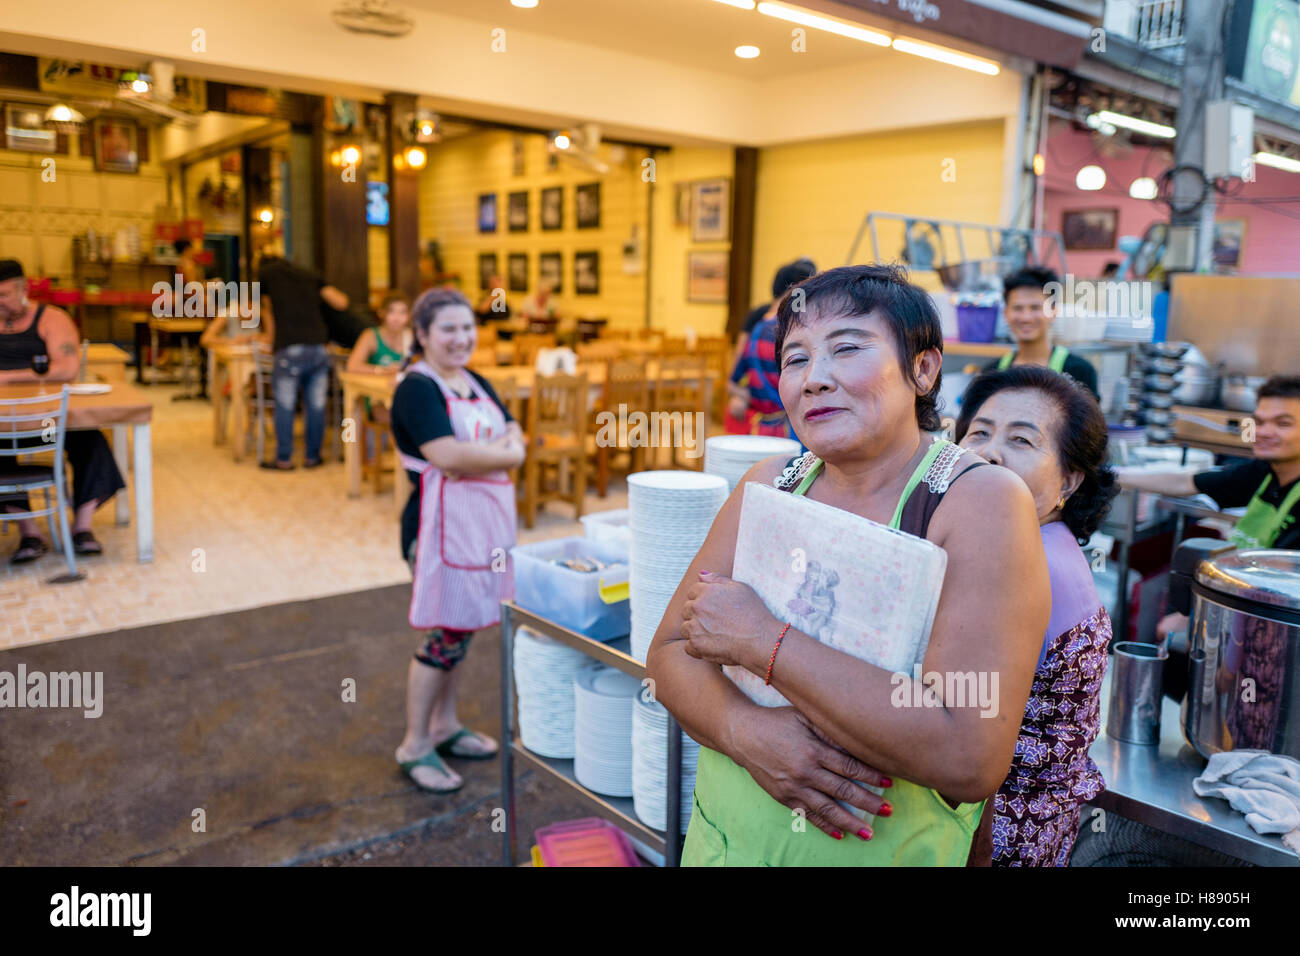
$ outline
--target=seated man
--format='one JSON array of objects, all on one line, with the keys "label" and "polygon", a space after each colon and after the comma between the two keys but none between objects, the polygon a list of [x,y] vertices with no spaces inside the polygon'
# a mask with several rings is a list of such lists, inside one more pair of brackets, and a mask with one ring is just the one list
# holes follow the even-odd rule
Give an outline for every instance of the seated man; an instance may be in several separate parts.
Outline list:
[{"label": "seated man", "polygon": [[[34,355],[49,356],[49,368],[45,379],[51,382],[72,382],[80,370],[79,334],[70,317],[63,310],[29,302],[26,296],[26,283],[20,262],[0,259],[0,384],[28,383],[40,380],[31,368]],[[73,502],[75,513],[71,532],[76,553],[86,555],[102,553],[102,547],[90,529],[94,511],[125,486],[108,443],[99,430],[67,431],[64,446],[73,471]],[[33,518],[19,520],[21,539],[10,563],[19,564],[38,559],[48,549]],[[0,506],[12,514],[32,510],[25,494],[0,498]],[[39,448],[39,438],[29,442]]]},{"label": "seated man", "polygon": [[[1271,376],[1258,391],[1255,421],[1254,460],[1195,474],[1117,469],[1122,488],[1176,496],[1208,495],[1222,508],[1247,507],[1229,539],[1236,547],[1300,550],[1300,376]],[[1188,621],[1184,615],[1170,615],[1160,622],[1157,635],[1163,642],[1170,633],[1183,629]]]}]

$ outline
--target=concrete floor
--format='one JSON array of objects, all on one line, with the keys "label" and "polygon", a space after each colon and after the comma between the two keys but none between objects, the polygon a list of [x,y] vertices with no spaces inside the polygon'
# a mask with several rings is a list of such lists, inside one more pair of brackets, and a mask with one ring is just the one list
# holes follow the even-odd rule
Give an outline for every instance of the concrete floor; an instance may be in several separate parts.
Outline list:
[{"label": "concrete floor", "polygon": [[[503,837],[492,829],[493,811],[500,806],[500,761],[454,761],[466,785],[454,795],[422,793],[397,768],[392,755],[403,731],[406,664],[419,639],[406,623],[409,585],[384,588],[0,652],[0,671],[101,671],[104,685],[102,717],[86,718],[80,710],[6,709],[0,739],[0,865],[499,865]],[[490,628],[476,636],[467,658],[460,716],[465,723],[499,738],[499,634]],[[519,853],[526,855],[536,827],[590,814],[564,785],[533,775],[520,774]],[[347,677],[356,681],[356,703],[343,703],[341,687]],[[196,810],[202,810],[206,827],[196,833]]]}]

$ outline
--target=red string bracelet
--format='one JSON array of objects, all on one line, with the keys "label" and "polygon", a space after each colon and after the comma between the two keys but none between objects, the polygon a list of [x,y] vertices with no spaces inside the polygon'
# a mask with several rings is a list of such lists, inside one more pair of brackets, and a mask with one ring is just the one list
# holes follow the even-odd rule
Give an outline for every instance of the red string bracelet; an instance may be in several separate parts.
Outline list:
[{"label": "red string bracelet", "polygon": [[787,622],[784,626],[774,646],[767,668],[765,679],[765,685],[770,685],[774,662],[780,647],[785,637],[791,626],[791,624]]}]

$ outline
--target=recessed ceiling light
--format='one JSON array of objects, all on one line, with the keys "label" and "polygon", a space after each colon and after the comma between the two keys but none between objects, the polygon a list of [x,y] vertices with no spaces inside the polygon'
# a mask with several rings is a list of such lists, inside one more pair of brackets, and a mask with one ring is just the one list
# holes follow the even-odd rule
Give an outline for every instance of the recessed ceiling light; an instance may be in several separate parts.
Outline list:
[{"label": "recessed ceiling light", "polygon": [[760,54],[760,50],[757,46],[751,45],[742,45],[735,48],[734,54],[738,57],[748,59],[757,58]]},{"label": "recessed ceiling light", "polygon": [[538,3],[538,0],[511,0],[512,5],[521,8],[529,9],[537,7]]},{"label": "recessed ceiling light", "polygon": [[571,144],[571,140],[569,136],[563,133],[555,135],[553,142],[555,147],[562,150],[568,149]]}]

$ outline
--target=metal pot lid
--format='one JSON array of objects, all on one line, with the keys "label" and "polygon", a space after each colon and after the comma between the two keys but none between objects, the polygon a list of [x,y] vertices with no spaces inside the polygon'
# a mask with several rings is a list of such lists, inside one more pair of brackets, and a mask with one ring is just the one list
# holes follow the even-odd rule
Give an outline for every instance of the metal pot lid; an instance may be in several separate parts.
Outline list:
[{"label": "metal pot lid", "polygon": [[1211,560],[1202,561],[1195,574],[1197,582],[1208,589],[1244,600],[1281,608],[1300,611],[1300,551],[1276,549],[1248,549],[1233,551]]}]

